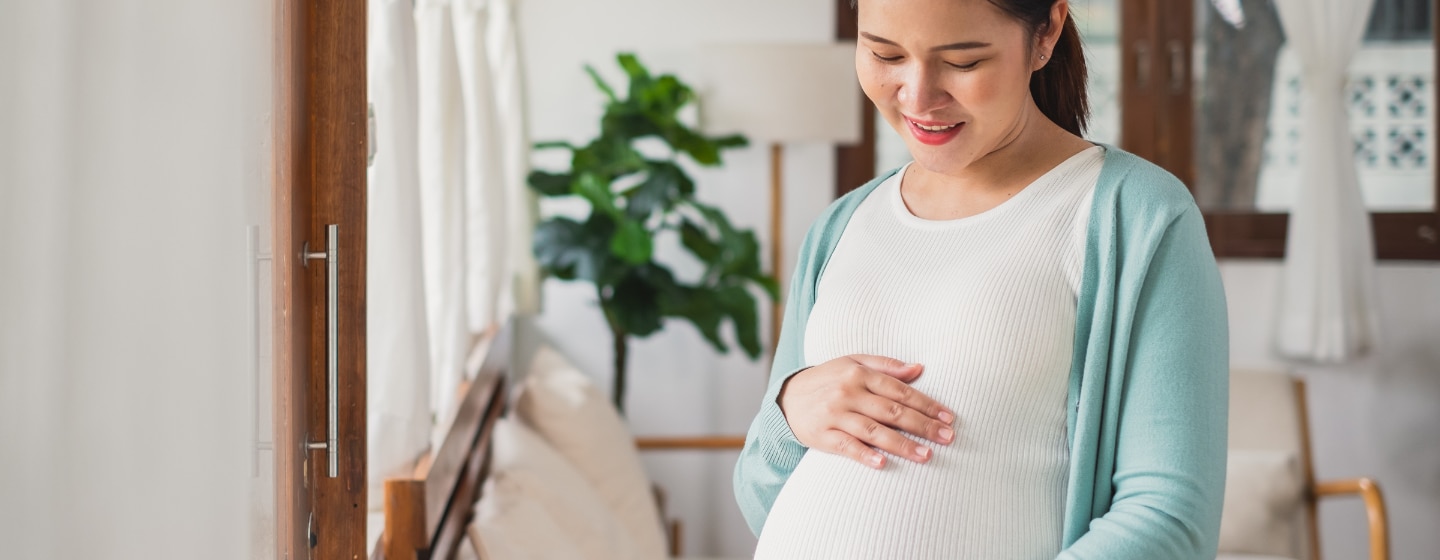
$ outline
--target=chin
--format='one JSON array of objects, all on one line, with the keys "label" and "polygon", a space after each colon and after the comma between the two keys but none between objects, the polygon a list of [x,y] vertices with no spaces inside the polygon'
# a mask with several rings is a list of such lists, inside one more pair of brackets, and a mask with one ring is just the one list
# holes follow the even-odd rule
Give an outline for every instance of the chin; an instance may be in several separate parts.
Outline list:
[{"label": "chin", "polygon": [[952,148],[948,146],[939,148],[932,146],[918,145],[920,146],[912,146],[910,151],[914,164],[929,172],[945,175],[956,175],[972,163],[976,158],[966,151]]}]

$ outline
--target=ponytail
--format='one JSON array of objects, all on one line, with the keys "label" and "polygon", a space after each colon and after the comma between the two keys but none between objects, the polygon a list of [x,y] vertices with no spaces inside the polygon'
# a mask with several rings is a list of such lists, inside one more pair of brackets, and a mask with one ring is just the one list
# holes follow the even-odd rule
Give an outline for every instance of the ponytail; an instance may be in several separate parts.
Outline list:
[{"label": "ponytail", "polygon": [[1030,91],[1035,102],[1044,115],[1066,130],[1081,137],[1088,124],[1089,110],[1087,86],[1087,71],[1083,49],[1078,31],[1072,18],[1067,16],[1061,33],[1045,66],[1031,74]]}]

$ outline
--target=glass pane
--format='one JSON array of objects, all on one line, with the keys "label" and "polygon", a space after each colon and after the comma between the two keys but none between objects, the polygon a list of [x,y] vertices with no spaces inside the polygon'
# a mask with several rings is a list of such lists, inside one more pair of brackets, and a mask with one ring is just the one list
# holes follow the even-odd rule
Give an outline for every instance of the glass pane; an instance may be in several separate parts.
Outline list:
[{"label": "glass pane", "polygon": [[[1093,141],[1118,145],[1120,129],[1119,87],[1120,83],[1120,62],[1118,44],[1118,34],[1120,18],[1118,0],[1073,0],[1070,4],[1072,13],[1082,37],[1087,56],[1091,113],[1086,137]],[[903,165],[911,159],[904,141],[877,112],[875,116],[876,140],[876,160],[877,174]]]},{"label": "glass pane", "polygon": [[[1300,117],[1301,90],[1299,61],[1286,45],[1278,16],[1270,0],[1241,0],[1244,24],[1238,27],[1225,20],[1210,0],[1196,1],[1195,87],[1196,119],[1196,198],[1205,210],[1285,212],[1293,205],[1300,183],[1299,146],[1305,127]],[[1364,197],[1371,210],[1414,211],[1434,209],[1433,157],[1434,151],[1434,50],[1431,29],[1431,0],[1376,0],[1364,43],[1350,68],[1347,92],[1357,168]]]}]

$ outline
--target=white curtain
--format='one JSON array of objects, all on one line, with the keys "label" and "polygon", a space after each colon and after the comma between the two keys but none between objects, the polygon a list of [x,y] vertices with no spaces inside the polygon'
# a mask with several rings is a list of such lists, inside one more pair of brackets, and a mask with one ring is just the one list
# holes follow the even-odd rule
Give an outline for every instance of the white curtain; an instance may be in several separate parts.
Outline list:
[{"label": "white curtain", "polygon": [[540,272],[532,251],[533,229],[538,220],[538,200],[528,186],[528,176],[530,172],[530,140],[527,125],[522,57],[520,46],[518,13],[513,0],[489,0],[489,51],[494,85],[495,107],[504,173],[504,188],[507,204],[507,227],[505,231],[511,276],[508,297],[501,298],[514,306],[513,313],[532,316],[540,311]]},{"label": "white curtain", "polygon": [[1288,44],[1299,57],[1302,68],[1302,116],[1306,127],[1301,143],[1302,184],[1297,202],[1291,211],[1276,338],[1277,350],[1285,357],[1302,361],[1328,363],[1348,361],[1365,355],[1377,347],[1378,328],[1377,303],[1374,288],[1374,253],[1369,217],[1359,187],[1344,89],[1348,67],[1360,45],[1374,0],[1275,0]]},{"label": "white curtain", "polygon": [[500,318],[501,291],[508,271],[505,238],[507,193],[505,187],[504,159],[494,98],[495,81],[492,75],[487,37],[489,16],[486,0],[453,0],[454,35],[464,109],[465,148],[464,157],[466,213],[466,286],[468,325],[472,332],[480,332]]},{"label": "white curtain", "polygon": [[383,481],[389,477],[409,475],[415,459],[427,449],[431,424],[430,407],[430,355],[423,269],[418,154],[418,98],[415,26],[411,0],[368,0],[368,96],[376,123],[372,145],[375,155],[368,171],[367,368],[367,395],[369,506],[374,510],[383,504]]},{"label": "white curtain", "polygon": [[471,336],[466,313],[466,264],[465,129],[462,116],[464,108],[452,21],[451,4],[448,0],[417,0],[414,13],[417,29],[418,86],[420,123],[418,143],[426,301],[431,347],[431,408],[442,421],[452,415],[456,388],[462,379],[465,354]]},{"label": "white curtain", "polygon": [[419,151],[425,285],[431,352],[431,406],[441,424],[453,414],[454,390],[462,379],[466,351],[475,334],[515,313],[535,313],[538,307],[539,275],[529,244],[536,217],[536,201],[526,185],[530,152],[525,120],[518,32],[513,5],[507,0],[416,0],[415,11],[419,89]]}]

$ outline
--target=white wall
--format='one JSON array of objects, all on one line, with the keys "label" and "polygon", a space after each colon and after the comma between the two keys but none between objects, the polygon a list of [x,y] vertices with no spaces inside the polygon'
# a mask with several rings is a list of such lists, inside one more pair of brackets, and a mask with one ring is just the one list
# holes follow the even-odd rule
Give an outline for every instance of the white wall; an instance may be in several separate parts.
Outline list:
[{"label": "white wall", "polygon": [[7,558],[248,558],[247,488],[250,471],[246,312],[246,223],[255,221],[262,175],[261,120],[251,87],[263,92],[269,40],[255,2],[166,2],[133,0],[49,0],[0,4],[0,505],[0,538]]},{"label": "white wall", "polygon": [[[1440,265],[1416,263],[1396,264],[1382,264],[1378,277],[1384,341],[1379,355],[1362,363],[1336,367],[1293,367],[1307,382],[1316,476],[1321,480],[1368,476],[1379,479],[1390,514],[1393,559],[1416,560],[1440,558],[1440,458],[1440,335]],[[1281,266],[1275,261],[1227,261],[1221,266],[1227,290],[1231,323],[1232,363],[1243,367],[1287,367],[1270,352],[1270,335],[1276,314],[1275,293],[1280,287]],[[1365,558],[1368,542],[1363,509],[1357,499],[1329,499],[1321,506],[1322,549],[1327,558]]]},{"label": "white wall", "polygon": [[[621,0],[602,2],[563,0],[528,0],[519,3],[527,72],[529,112],[534,139],[589,140],[597,131],[603,100],[582,70],[582,63],[591,63],[618,88],[625,83],[613,61],[619,50],[635,51],[653,71],[674,73],[698,86],[699,48],[708,43],[788,42],[829,43],[833,32],[833,2],[826,0],[737,0],[727,1]],[[758,407],[766,379],[768,357],[750,363],[737,349],[729,356],[716,355],[688,323],[671,321],[662,332],[632,345],[629,372],[628,416],[636,434],[743,434]],[[653,478],[670,492],[672,508],[684,521],[687,553],[750,555],[754,541],[735,507],[730,482],[734,453],[655,453],[645,459]],[[544,314],[537,320],[541,329],[604,387],[610,386],[611,341],[587,285],[551,281],[544,287]],[[695,172],[700,198],[723,208],[739,226],[757,230],[763,248],[768,246],[768,148],[756,146],[727,153],[724,168]],[[806,226],[833,197],[833,151],[829,145],[789,145],[785,160],[787,262],[792,260]],[[536,158],[538,166],[555,168],[568,163],[552,154]],[[672,241],[661,245],[662,259],[684,252]]]}]

